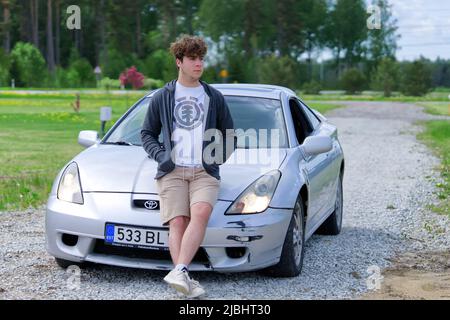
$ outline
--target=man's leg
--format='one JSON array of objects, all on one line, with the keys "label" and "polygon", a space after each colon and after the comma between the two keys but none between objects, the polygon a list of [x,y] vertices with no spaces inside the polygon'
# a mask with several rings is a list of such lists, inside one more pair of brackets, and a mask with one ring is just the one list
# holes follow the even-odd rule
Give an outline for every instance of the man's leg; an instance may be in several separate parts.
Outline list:
[{"label": "man's leg", "polygon": [[206,202],[197,202],[191,206],[191,218],[182,238],[181,245],[178,257],[177,264],[189,265],[203,241],[208,221],[212,211],[212,208],[210,204]]},{"label": "man's leg", "polygon": [[[208,220],[212,210],[211,204],[204,202],[199,202],[191,206],[191,217],[187,227],[182,235],[180,231],[182,229],[184,224],[181,219],[173,223],[177,231],[170,249],[171,255],[174,260],[174,265],[178,266],[183,265],[187,267],[192,260],[200,245],[203,240]],[[204,289],[200,285],[200,284],[189,277],[187,271],[179,268],[175,268],[163,279],[177,290],[189,297],[197,297],[205,293]],[[182,237],[181,246],[177,247],[180,236]],[[169,233],[169,246],[171,246],[171,236]],[[172,224],[170,224],[170,233],[172,233]],[[177,217],[169,221],[169,224],[171,221],[179,217]],[[178,255],[178,259],[175,260],[176,255]]]},{"label": "man's leg", "polygon": [[189,218],[185,216],[178,216],[169,221],[169,246],[170,254],[174,265],[176,267],[179,256],[182,239],[186,229],[189,223]]}]

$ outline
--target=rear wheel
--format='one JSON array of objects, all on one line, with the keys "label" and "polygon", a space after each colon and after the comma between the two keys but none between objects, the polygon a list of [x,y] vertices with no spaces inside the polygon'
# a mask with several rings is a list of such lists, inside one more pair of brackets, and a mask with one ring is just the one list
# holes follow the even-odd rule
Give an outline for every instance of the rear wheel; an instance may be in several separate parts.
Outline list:
[{"label": "rear wheel", "polygon": [[342,181],[342,177],[343,176],[339,175],[338,185],[336,193],[335,209],[333,213],[324,221],[317,231],[318,234],[327,235],[337,235],[340,233],[342,225],[343,209],[343,194]]},{"label": "rear wheel", "polygon": [[292,217],[289,226],[285,239],[279,263],[264,270],[264,272],[268,275],[276,277],[295,277],[301,273],[303,263],[304,251],[305,233],[304,235],[305,227],[303,203],[301,196],[299,195],[295,204]]}]

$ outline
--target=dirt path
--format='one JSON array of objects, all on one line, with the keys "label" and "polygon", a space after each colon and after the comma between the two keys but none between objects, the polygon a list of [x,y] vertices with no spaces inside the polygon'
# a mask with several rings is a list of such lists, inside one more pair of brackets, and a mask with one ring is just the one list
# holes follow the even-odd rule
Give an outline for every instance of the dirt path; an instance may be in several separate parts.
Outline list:
[{"label": "dirt path", "polygon": [[[438,247],[426,241],[428,240],[419,237],[417,241],[422,242],[422,249],[408,252],[401,253],[389,260],[392,264],[382,271],[379,285],[359,298],[363,299],[389,300],[396,299],[450,299],[450,250],[429,250]],[[450,119],[450,117],[425,114],[422,107],[410,104],[375,102],[336,102],[348,106],[347,108],[335,110],[327,114],[331,118],[365,118],[369,117],[375,120],[386,119],[400,119],[413,124],[417,121]],[[432,218],[435,214],[431,212],[426,212]]]},{"label": "dirt path", "polygon": [[405,253],[392,260],[393,265],[382,272],[383,278],[380,289],[362,296],[362,299],[390,300],[395,299],[407,299],[446,300],[450,299],[450,251],[440,251],[434,252],[427,251],[423,252],[417,252]]}]

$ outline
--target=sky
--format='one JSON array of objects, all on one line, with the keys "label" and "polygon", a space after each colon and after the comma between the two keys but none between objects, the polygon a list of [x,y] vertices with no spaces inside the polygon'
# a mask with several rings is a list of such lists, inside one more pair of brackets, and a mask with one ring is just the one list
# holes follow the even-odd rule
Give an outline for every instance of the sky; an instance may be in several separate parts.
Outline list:
[{"label": "sky", "polygon": [[397,23],[398,28],[397,33],[402,36],[398,41],[399,48],[396,55],[398,60],[413,60],[419,58],[421,55],[432,60],[436,59],[438,56],[446,59],[450,59],[450,0],[390,0],[393,16],[398,20]]}]

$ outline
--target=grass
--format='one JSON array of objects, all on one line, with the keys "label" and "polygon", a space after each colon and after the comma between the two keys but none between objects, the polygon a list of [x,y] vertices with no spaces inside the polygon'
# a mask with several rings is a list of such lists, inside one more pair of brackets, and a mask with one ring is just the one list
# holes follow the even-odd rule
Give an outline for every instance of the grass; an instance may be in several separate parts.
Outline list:
[{"label": "grass", "polygon": [[85,94],[80,94],[80,113],[75,113],[71,106],[75,99],[75,94],[33,95],[18,95],[1,93],[0,99],[0,211],[20,209],[39,206],[46,201],[54,179],[58,172],[66,163],[84,148],[76,143],[79,131],[89,129],[100,130],[99,111],[101,107],[109,104],[112,108],[112,121],[107,123],[107,129],[136,101],[144,94],[140,93],[131,93],[127,95]]},{"label": "grass", "polygon": [[337,108],[344,107],[344,105],[338,104],[327,103],[317,102],[309,102],[305,101],[309,107],[315,109],[321,113],[324,114],[329,111]]},{"label": "grass", "polygon": [[414,97],[416,96],[405,96],[399,93],[395,93],[390,97],[384,97],[382,92],[370,91],[364,91],[360,94],[356,95],[348,95],[342,92],[333,92],[329,94],[312,95],[306,94],[302,94],[302,92],[298,92],[299,97],[300,97],[306,101],[319,101],[324,100],[333,101],[384,101],[407,102],[420,102],[424,101],[437,102],[449,102],[450,88],[441,88],[429,93],[424,96]]},{"label": "grass", "polygon": [[425,107],[425,111],[431,114],[438,115],[450,115],[450,101],[448,102],[423,102],[417,103],[420,105]]},{"label": "grass", "polygon": [[450,217],[450,121],[439,120],[437,121],[429,121],[424,123],[425,131],[417,137],[423,141],[432,148],[437,155],[441,157],[442,161],[441,162],[440,172],[443,182],[439,182],[437,185],[438,189],[438,197],[441,202],[437,205],[432,205],[431,209],[437,213],[444,214]]}]

